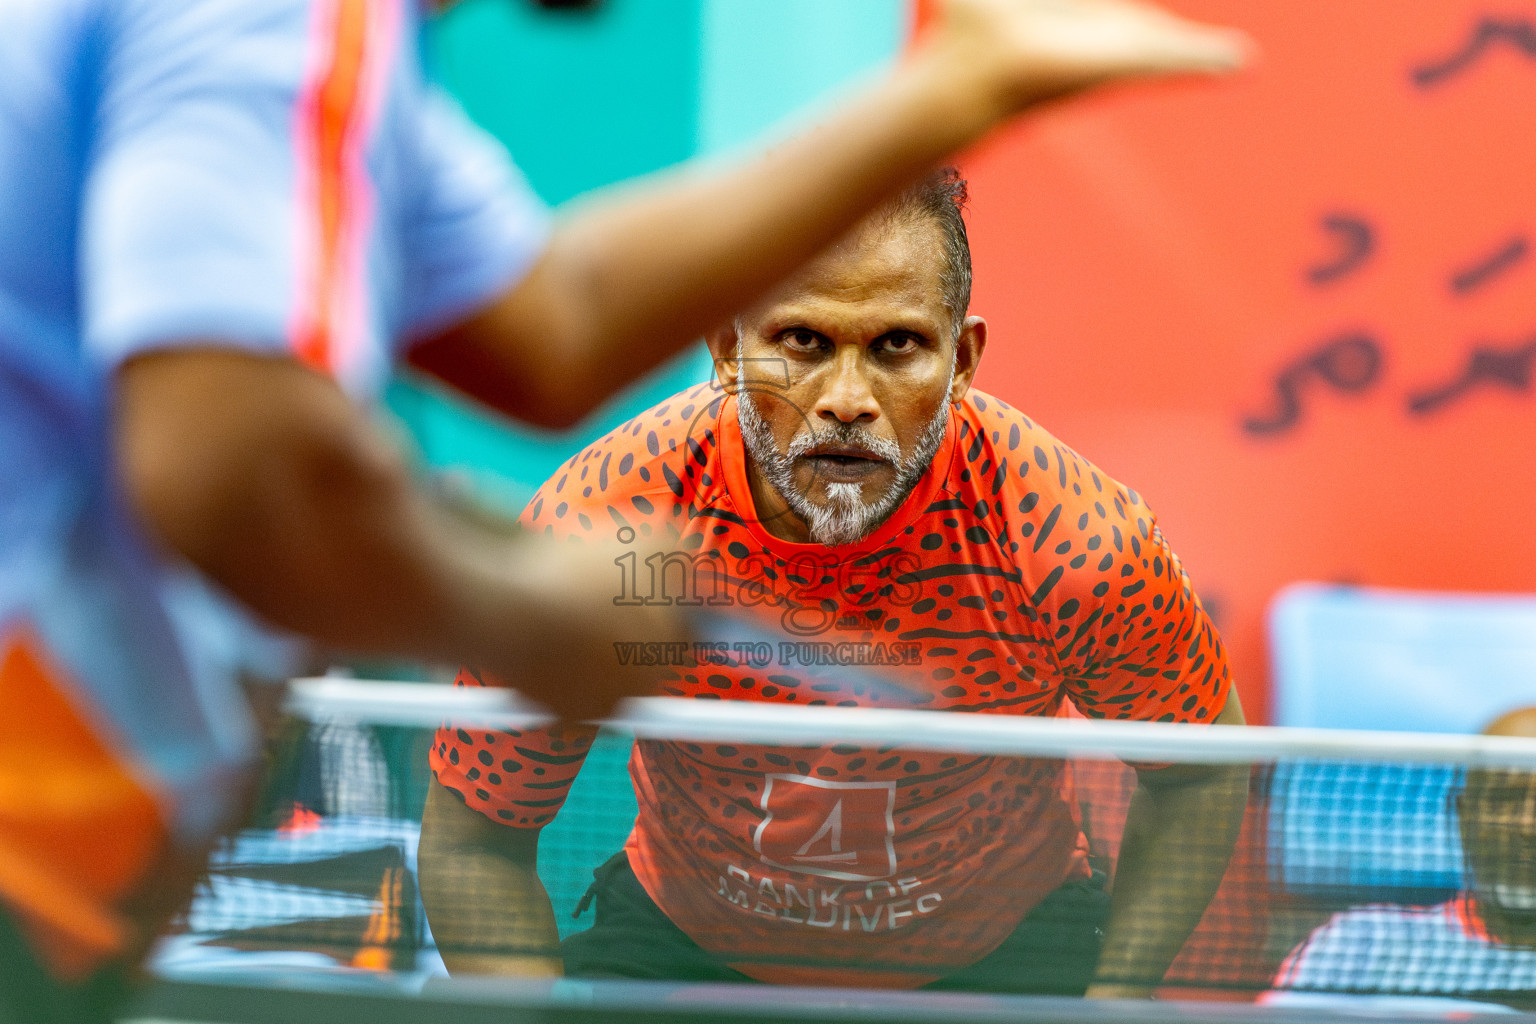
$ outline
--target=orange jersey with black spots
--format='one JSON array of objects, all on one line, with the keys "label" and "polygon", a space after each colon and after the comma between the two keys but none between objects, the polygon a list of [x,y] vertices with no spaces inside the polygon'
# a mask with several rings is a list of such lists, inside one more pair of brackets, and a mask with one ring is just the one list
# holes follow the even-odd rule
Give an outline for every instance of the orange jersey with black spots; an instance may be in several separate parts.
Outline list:
[{"label": "orange jersey with black spots", "polygon": [[[615,538],[630,549],[615,564],[615,597],[621,601],[684,600],[734,615],[766,617],[793,638],[782,643],[716,644],[708,636],[686,653],[639,637],[616,645],[615,656],[657,665],[657,693],[682,697],[850,706],[895,705],[894,699],[837,678],[838,664],[868,665],[921,691],[920,707],[958,712],[1056,716],[1067,701],[1092,718],[1210,722],[1225,704],[1230,680],[1221,642],[1145,503],[1004,402],[973,390],[957,409],[930,470],[891,518],[858,544],[834,547],[780,541],[756,517],[734,399],[707,384],[675,396],[575,455],[538,493],[523,516],[524,526],[560,536]],[[772,982],[918,986],[975,961],[995,948],[1048,891],[1089,871],[1066,766],[1060,761],[960,755],[839,743],[816,749],[647,741],[636,744],[630,764],[640,812],[626,847],[636,875],[656,903],[695,941],[753,977]],[[554,816],[590,742],[590,731],[487,733],[444,728],[430,753],[435,776],[480,813],[513,827],[540,827]],[[458,684],[482,685],[467,669]]]}]

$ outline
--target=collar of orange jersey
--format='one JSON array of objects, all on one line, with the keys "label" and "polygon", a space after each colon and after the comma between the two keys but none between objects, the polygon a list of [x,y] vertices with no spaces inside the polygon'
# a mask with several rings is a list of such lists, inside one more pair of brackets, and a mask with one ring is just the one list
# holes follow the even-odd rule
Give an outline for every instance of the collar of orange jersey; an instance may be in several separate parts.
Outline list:
[{"label": "collar of orange jersey", "polygon": [[718,427],[721,440],[719,450],[722,474],[735,509],[754,536],[767,549],[784,554],[808,552],[833,552],[842,559],[900,544],[900,535],[920,511],[928,507],[942,492],[954,456],[959,412],[952,409],[944,439],[930,466],[906,500],[878,529],[861,541],[848,545],[836,546],[788,541],[774,536],[759,519],[748,475],[748,457],[738,421],[736,396],[732,395],[721,405]]},{"label": "collar of orange jersey", "polygon": [[1451,909],[1461,930],[1470,937],[1486,942],[1493,941],[1481,914],[1472,895],[1468,893],[1463,893],[1452,901]]}]

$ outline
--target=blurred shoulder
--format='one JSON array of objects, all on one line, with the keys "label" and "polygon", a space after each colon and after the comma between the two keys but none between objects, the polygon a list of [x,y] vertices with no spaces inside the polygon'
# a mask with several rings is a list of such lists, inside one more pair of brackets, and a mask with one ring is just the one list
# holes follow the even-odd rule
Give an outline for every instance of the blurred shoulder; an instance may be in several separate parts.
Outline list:
[{"label": "blurred shoulder", "polygon": [[1096,522],[1113,522],[1148,534],[1151,517],[1138,493],[1123,485],[1021,411],[1002,400],[972,388],[959,407],[956,457],[951,468],[951,477],[978,499],[1000,504],[999,515],[1022,522],[1051,520],[1053,533],[1057,528],[1086,530]]},{"label": "blurred shoulder", "polygon": [[636,520],[677,513],[688,504],[697,502],[706,475],[702,471],[717,445],[720,408],[726,395],[711,381],[680,392],[622,424],[578,452],[552,475],[535,495],[523,517],[524,525],[540,526],[575,515],[590,520],[595,516],[618,527]]}]

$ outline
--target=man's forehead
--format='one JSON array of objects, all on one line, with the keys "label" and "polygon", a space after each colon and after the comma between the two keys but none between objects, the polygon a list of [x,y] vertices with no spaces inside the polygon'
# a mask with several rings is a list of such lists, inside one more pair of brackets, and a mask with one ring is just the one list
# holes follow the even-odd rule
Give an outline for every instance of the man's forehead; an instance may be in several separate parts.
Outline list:
[{"label": "man's forehead", "polygon": [[942,236],[937,226],[927,219],[902,218],[890,223],[867,224],[822,254],[802,272],[784,285],[769,302],[746,314],[745,321],[767,328],[794,320],[830,316],[868,320],[910,320],[912,328],[929,330],[949,317],[944,302]]}]

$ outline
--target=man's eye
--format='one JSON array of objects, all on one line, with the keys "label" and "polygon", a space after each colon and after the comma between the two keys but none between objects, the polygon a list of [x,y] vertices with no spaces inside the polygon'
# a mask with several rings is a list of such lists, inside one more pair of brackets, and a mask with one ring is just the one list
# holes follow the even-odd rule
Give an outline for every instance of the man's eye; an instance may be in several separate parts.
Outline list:
[{"label": "man's eye", "polygon": [[888,335],[881,339],[882,349],[890,354],[903,354],[911,351],[916,348],[918,344],[917,339],[910,335]]},{"label": "man's eye", "polygon": [[821,347],[822,340],[820,336],[811,331],[799,330],[785,331],[781,337],[784,344],[790,349],[800,351],[812,351]]}]

